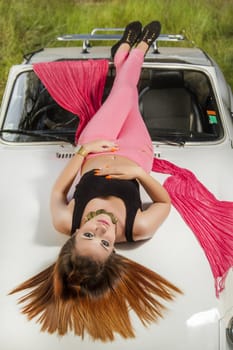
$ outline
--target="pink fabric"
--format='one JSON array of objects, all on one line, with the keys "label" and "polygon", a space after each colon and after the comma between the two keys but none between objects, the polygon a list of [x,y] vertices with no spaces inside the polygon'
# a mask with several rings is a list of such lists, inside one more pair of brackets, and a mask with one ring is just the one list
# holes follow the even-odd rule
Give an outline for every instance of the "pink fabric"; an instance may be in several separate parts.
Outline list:
[{"label": "pink fabric", "polygon": [[233,266],[233,202],[217,200],[213,194],[209,192],[207,188],[195,177],[193,173],[186,169],[181,168],[168,161],[154,158],[152,170],[161,173],[171,174],[172,176],[168,177],[164,184],[171,197],[172,203],[195,234],[205,252],[207,258],[210,264],[215,281],[216,295],[218,296],[223,289],[227,271]]},{"label": "pink fabric", "polygon": [[[140,76],[141,68],[144,58],[144,53],[140,50],[136,49],[132,49],[129,55],[127,51],[118,51],[115,56],[116,75],[111,92],[107,99],[86,126],[82,132],[78,141],[79,144],[84,144],[93,140],[100,139],[106,139],[116,141],[119,146],[119,150],[113,153],[129,158],[138,164],[147,172],[151,171],[153,159],[153,149],[151,139],[140,113],[138,103],[134,103],[138,100],[138,93],[137,84]],[[95,157],[100,154],[90,154],[88,158]]]},{"label": "pink fabric", "polygon": [[[216,296],[224,289],[224,282],[228,271],[233,265],[233,202],[219,201],[198,180],[193,173],[186,169],[181,168],[167,161],[159,159],[154,159],[152,170],[154,171],[172,175],[165,181],[164,185],[171,197],[172,203],[195,234],[203,249],[209,262],[215,280]],[[52,96],[61,106],[78,115],[81,121],[77,132],[77,138],[83,130],[82,138],[85,134],[83,129],[92,118],[100,107],[107,71],[108,63],[105,59],[96,61],[80,61],[43,63],[34,65],[34,69]],[[122,68],[126,57],[120,56],[117,65],[117,70]],[[113,113],[117,115],[118,109],[122,106],[117,104]],[[109,130],[107,126],[103,125],[104,132]],[[118,124],[114,122],[114,128]]]},{"label": "pink fabric", "polygon": [[79,117],[80,121],[76,134],[75,140],[77,141],[81,131],[99,108],[101,105],[102,97],[108,69],[108,60],[89,60],[87,61],[63,61],[39,63],[34,65],[33,68],[38,77],[39,77],[50,94],[57,103],[65,109],[75,114]]}]

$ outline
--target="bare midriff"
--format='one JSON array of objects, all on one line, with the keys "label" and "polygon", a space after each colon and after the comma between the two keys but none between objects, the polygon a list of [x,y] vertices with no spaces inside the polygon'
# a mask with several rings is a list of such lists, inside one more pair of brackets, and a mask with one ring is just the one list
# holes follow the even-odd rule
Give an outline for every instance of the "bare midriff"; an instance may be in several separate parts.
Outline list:
[{"label": "bare midriff", "polygon": [[125,157],[117,155],[112,154],[108,154],[106,155],[100,155],[86,159],[83,165],[82,166],[81,175],[85,174],[85,173],[94,169],[103,168],[107,166],[112,167],[116,167],[128,165],[131,166],[136,164],[135,162],[130,160]]}]

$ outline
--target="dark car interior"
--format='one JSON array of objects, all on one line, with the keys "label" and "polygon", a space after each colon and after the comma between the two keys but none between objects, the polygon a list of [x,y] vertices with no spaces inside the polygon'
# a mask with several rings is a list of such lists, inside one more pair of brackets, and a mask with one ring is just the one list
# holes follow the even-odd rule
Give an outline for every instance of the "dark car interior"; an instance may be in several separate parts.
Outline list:
[{"label": "dark car interior", "polygon": [[[139,96],[138,103],[143,118],[153,141],[164,142],[172,141],[177,143],[215,141],[223,137],[223,131],[214,94],[208,78],[202,71],[143,68],[138,86]],[[20,74],[16,82],[4,124],[4,129],[8,130],[1,136],[8,141],[15,142],[37,142],[61,140],[74,143],[75,132],[78,126],[79,120],[77,116],[59,106],[53,99],[33,71],[29,71]],[[110,68],[108,74],[104,92],[103,101],[107,98],[114,80],[115,68]],[[15,118],[16,113],[19,117]]]}]

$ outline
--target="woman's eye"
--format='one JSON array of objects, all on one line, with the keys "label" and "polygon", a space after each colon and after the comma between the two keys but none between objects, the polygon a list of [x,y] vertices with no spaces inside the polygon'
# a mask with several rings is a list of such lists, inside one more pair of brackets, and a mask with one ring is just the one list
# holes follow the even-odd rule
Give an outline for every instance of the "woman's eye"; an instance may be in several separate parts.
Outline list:
[{"label": "woman's eye", "polygon": [[83,236],[88,238],[92,238],[94,236],[93,233],[89,232],[85,232],[84,234],[83,232]]},{"label": "woman's eye", "polygon": [[109,245],[110,245],[108,241],[104,240],[102,240],[102,244],[107,247],[109,247]]}]

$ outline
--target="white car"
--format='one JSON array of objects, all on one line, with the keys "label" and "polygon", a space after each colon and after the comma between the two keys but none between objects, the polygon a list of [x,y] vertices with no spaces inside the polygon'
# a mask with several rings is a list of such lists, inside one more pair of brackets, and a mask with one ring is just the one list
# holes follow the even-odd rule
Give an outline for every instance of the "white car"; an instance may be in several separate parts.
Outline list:
[{"label": "white car", "polygon": [[[117,40],[120,36],[94,31],[89,35],[75,35],[60,37],[60,41],[73,40],[76,44],[72,47],[47,48],[28,55],[22,63],[11,68],[0,111],[0,127],[1,199],[0,203],[1,223],[0,261],[1,277],[0,348],[4,350],[77,350],[119,349],[136,350],[233,350],[233,273],[231,267],[227,274],[224,290],[216,298],[214,280],[208,260],[195,235],[173,206],[169,216],[151,240],[138,244],[124,244],[117,247],[120,253],[156,271],[182,289],[184,294],[167,304],[168,309],[164,318],[146,328],[132,315],[136,338],[127,341],[119,337],[112,343],[93,342],[87,337],[83,340],[71,333],[61,337],[40,332],[40,327],[34,320],[29,322],[21,312],[16,300],[20,295],[7,296],[9,291],[23,281],[54,262],[60,249],[67,237],[56,232],[52,226],[49,207],[49,195],[55,179],[74,152],[74,137],[78,122],[78,117],[61,108],[51,97],[33,71],[33,63],[62,60],[108,59],[110,67],[105,88],[105,96],[109,92],[115,73],[110,56],[110,46],[94,46],[97,40]],[[218,66],[206,53],[199,49],[178,47],[183,38],[179,35],[161,35],[145,57],[139,87],[139,102],[143,117],[153,140],[155,156],[190,170],[220,200],[233,201],[233,95]],[[168,175],[152,173],[162,184]],[[159,40],[170,45],[158,47]],[[215,115],[205,112],[214,109]],[[75,45],[83,39],[83,45]],[[145,201],[146,195],[142,193]]]}]

